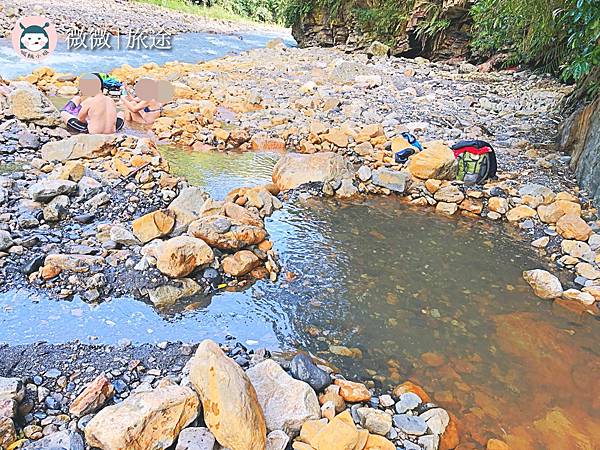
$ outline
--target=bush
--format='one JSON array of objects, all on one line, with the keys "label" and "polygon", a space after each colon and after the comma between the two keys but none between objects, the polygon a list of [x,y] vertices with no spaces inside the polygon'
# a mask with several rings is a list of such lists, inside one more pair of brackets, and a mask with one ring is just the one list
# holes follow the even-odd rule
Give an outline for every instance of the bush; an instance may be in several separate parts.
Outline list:
[{"label": "bush", "polygon": [[593,0],[478,0],[471,10],[474,23],[474,38],[471,44],[475,52],[483,56],[502,51],[509,55],[507,65],[523,63],[562,75],[565,80],[580,80],[600,64],[600,2]]}]

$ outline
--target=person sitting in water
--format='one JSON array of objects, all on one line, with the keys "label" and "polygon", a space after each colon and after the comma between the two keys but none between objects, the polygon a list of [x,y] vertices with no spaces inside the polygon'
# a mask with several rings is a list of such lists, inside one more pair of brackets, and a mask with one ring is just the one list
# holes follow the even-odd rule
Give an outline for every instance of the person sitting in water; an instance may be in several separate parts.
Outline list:
[{"label": "person sitting in water", "polygon": [[130,93],[125,83],[123,86],[123,94],[121,98],[121,104],[125,109],[125,120],[147,125],[151,125],[154,121],[160,117],[164,105],[171,101],[173,93],[173,87],[168,81],[162,80],[157,81],[149,78],[142,78],[135,84],[135,96]]},{"label": "person sitting in water", "polygon": [[115,102],[103,93],[101,77],[93,74],[85,74],[80,77],[79,85],[81,96],[76,96],[69,101],[61,111],[61,116],[69,131],[79,133],[102,134],[111,134],[123,128],[124,122],[122,114],[117,113]]}]

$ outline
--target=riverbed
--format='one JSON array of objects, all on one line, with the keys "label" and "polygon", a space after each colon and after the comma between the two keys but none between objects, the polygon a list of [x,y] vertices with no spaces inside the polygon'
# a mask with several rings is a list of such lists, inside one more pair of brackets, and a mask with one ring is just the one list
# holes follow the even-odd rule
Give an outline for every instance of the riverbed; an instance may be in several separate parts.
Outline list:
[{"label": "riverbed", "polygon": [[[156,310],[146,302],[123,297],[92,306],[80,300],[56,301],[22,291],[0,297],[0,341],[13,345],[43,341],[58,343],[73,341],[114,344],[130,339],[135,344],[169,341],[196,342],[206,337],[222,341],[231,335],[250,348],[265,347],[282,350],[305,349],[337,366],[344,374],[362,379],[375,379],[380,387],[389,388],[408,378],[424,386],[437,402],[457,414],[465,437],[480,441],[507,433],[520,439],[524,432],[541,450],[553,435],[545,414],[578,415],[573,427],[585,436],[598,436],[597,405],[592,394],[600,363],[597,347],[599,325],[589,316],[575,313],[533,296],[521,275],[523,270],[544,265],[523,237],[512,227],[469,219],[450,219],[404,205],[398,197],[373,198],[360,202],[346,202],[301,196],[291,201],[267,220],[267,228],[281,257],[284,274],[276,284],[260,281],[242,292],[221,292],[211,297],[195,297],[166,310]],[[268,183],[277,154],[192,152],[163,147],[174,173],[185,175],[192,184],[202,185],[217,199],[236,186]]]},{"label": "riverbed", "polygon": [[[156,343],[167,341],[197,342],[205,337],[222,341],[233,335],[247,347],[286,350],[305,349],[335,365],[349,378],[376,380],[377,387],[387,389],[409,378],[424,387],[437,402],[458,416],[463,441],[485,443],[490,436],[505,439],[514,448],[593,448],[600,439],[598,376],[600,368],[598,321],[593,317],[535,297],[522,278],[522,270],[550,265],[514,227],[480,220],[449,218],[410,207],[395,197],[369,198],[363,201],[339,201],[300,195],[284,203],[284,208],[265,221],[284,268],[278,283],[259,281],[242,291],[221,291],[210,297],[196,296],[171,308],[159,310],[148,303],[131,298],[115,298],[93,305],[78,299],[57,301],[27,290],[0,295],[0,342],[14,345],[38,342],[60,343],[78,340],[89,344]],[[44,63],[61,72],[107,71],[122,64],[171,61],[194,62],[263,45],[274,36],[228,36],[195,34],[177,35],[172,51],[70,53],[63,46]],[[277,153],[201,152],[162,147],[162,154],[169,160],[172,172],[209,192],[213,198],[222,199],[232,188],[268,183]],[[0,66],[7,79],[30,72],[35,66],[17,61],[4,41],[0,46]]]}]

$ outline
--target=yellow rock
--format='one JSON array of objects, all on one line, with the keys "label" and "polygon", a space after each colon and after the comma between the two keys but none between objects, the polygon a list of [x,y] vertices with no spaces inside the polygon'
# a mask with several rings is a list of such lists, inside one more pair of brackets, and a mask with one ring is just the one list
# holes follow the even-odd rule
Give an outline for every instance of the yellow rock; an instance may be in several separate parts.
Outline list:
[{"label": "yellow rock", "polygon": [[165,210],[158,210],[147,214],[137,219],[132,222],[133,234],[143,243],[147,243],[153,239],[167,235],[173,229],[175,222],[175,213],[172,211],[167,209]]},{"label": "yellow rock", "polygon": [[330,129],[329,133],[324,134],[321,136],[326,142],[330,142],[338,147],[344,148],[348,146],[348,137],[340,128]]},{"label": "yellow rock", "polygon": [[408,165],[408,169],[413,176],[422,179],[438,179],[442,180],[446,179],[450,180],[456,178],[457,162],[451,149],[439,141],[434,141],[426,144],[424,150],[410,157]]},{"label": "yellow rock", "polygon": [[121,176],[126,177],[132,172],[132,168],[126,165],[124,161],[120,158],[114,156],[113,161],[114,168]]},{"label": "yellow rock", "polygon": [[488,202],[488,206],[491,211],[496,212],[500,214],[506,214],[509,208],[509,205],[507,199],[500,197],[491,197]]},{"label": "yellow rock", "polygon": [[537,209],[541,221],[545,223],[556,223],[563,215],[574,215],[581,216],[581,206],[577,203],[567,200],[557,200],[547,205],[540,205]]},{"label": "yellow rock", "polygon": [[221,445],[232,450],[266,450],[266,423],[253,386],[244,371],[232,360],[226,356],[216,343],[206,339],[199,346],[195,355],[190,361],[190,380],[196,390],[199,394],[202,402],[205,422],[210,430]]},{"label": "yellow rock", "polygon": [[359,442],[360,435],[354,424],[350,415],[349,410],[337,416],[318,432],[313,438],[309,444],[313,446],[316,450],[354,450]]},{"label": "yellow rock", "polygon": [[85,166],[81,163],[77,161],[67,161],[64,165],[59,177],[61,179],[67,180],[71,180],[77,182],[81,180],[85,174]]},{"label": "yellow rock", "polygon": [[408,148],[412,147],[410,143],[404,138],[400,136],[393,139],[392,140],[392,151],[395,152]]},{"label": "yellow rock", "polygon": [[556,222],[556,230],[564,239],[573,239],[583,241],[587,240],[593,232],[590,226],[578,215],[570,214],[565,214]]},{"label": "yellow rock", "polygon": [[513,208],[506,213],[507,220],[510,222],[514,222],[529,218],[535,217],[537,214],[535,210],[528,206],[524,205],[520,205],[514,208]]},{"label": "yellow rock", "polygon": [[395,450],[395,445],[390,441],[384,437],[379,435],[369,434],[367,441],[364,447],[364,450]]}]

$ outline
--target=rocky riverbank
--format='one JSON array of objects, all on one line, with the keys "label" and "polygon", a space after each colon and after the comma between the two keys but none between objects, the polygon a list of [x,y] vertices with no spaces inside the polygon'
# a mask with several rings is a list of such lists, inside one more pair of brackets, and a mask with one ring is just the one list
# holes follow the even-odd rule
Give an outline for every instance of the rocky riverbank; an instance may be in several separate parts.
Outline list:
[{"label": "rocky riverbank", "polygon": [[[154,127],[155,137],[195,149],[288,150],[274,169],[272,186],[234,190],[224,202],[217,202],[172,174],[151,139],[128,136],[69,136],[57,123],[56,110],[35,86],[50,94],[74,85],[75,79],[43,69],[12,86],[11,95],[2,103],[1,150],[7,173],[2,179],[0,221],[2,289],[34,285],[62,298],[78,293],[91,302],[126,293],[146,295],[158,305],[225,285],[237,286],[260,276],[276,277],[280,270],[263,225],[266,218],[288,198],[287,190],[350,198],[369,194],[400,195],[417,207],[434,207],[440,214],[504,220],[518,225],[538,249],[574,272],[575,289],[568,289],[548,272],[532,271],[524,275],[538,295],[570,308],[597,315],[599,272],[598,217],[585,192],[575,189],[568,156],[553,152],[557,117],[554,108],[566,91],[553,80],[526,73],[479,73],[474,66],[391,59],[370,60],[329,49],[287,49],[274,42],[269,49],[198,65],[171,64],[116,68],[114,75],[131,81],[144,74],[174,80],[177,98]],[[263,442],[268,432],[281,431],[290,438],[300,433],[295,449],[330,448],[330,442],[346,442],[346,448],[393,448],[395,443],[406,448],[455,448],[443,438],[453,427],[440,408],[421,407],[427,395],[413,387],[420,401],[401,388],[389,399],[354,385],[336,382],[343,401],[369,404],[374,411],[336,409],[339,397],[327,398],[314,415],[295,423],[293,432],[288,424],[268,425],[299,409],[274,409],[264,398],[290,399],[261,392],[264,379],[286,384],[291,380],[271,363],[263,364],[260,378],[235,378],[244,393],[251,381],[260,407],[247,412],[254,426],[248,434],[222,435],[212,421],[216,398],[206,394],[207,367],[199,366],[195,383],[192,362],[189,379],[205,407],[203,422],[188,414],[198,400],[183,380],[159,381],[164,373],[147,360],[153,394],[117,396],[117,407],[91,420],[97,427],[76,426],[75,413],[62,417],[87,382],[96,380],[83,395],[96,408],[115,394],[109,385],[124,372],[125,361],[105,368],[107,381],[94,370],[69,394],[54,382],[55,367],[33,366],[33,370],[14,371],[31,386],[39,375],[46,390],[32,394],[48,410],[47,400],[61,412],[36,418],[35,438],[59,428],[85,433],[89,443],[115,449],[134,438],[151,446],[155,434],[106,433],[105,415],[126,413],[123,424],[155,419],[155,407],[175,409],[163,448],[171,444],[185,425],[206,425],[219,443],[232,449],[253,448],[248,442]],[[479,187],[456,182],[456,162],[447,144],[459,139],[481,137],[490,141],[497,150],[500,166],[499,178]],[[401,131],[414,131],[426,149],[402,165],[394,163],[393,152],[403,145]],[[211,344],[203,346],[197,359],[232,368]],[[20,363],[14,349],[2,349],[9,361],[8,376]],[[217,410],[229,411],[238,404],[230,391]],[[73,368],[82,363],[87,347],[74,347]],[[19,387],[12,389],[8,410],[13,411],[21,396]],[[20,425],[22,419],[13,412],[3,426]],[[65,431],[62,436],[80,445],[82,437]],[[298,408],[306,408],[310,390],[306,395]],[[72,373],[69,366],[57,369],[61,374]],[[212,440],[206,430],[193,431]],[[224,429],[242,429],[234,422]],[[229,439],[250,439],[238,445]],[[109,353],[115,349],[102,347],[98,351]],[[51,354],[61,348],[46,347]]]},{"label": "rocky riverbank", "polygon": [[51,20],[60,35],[67,36],[69,32],[75,30],[83,33],[96,32],[100,29],[109,31],[113,34],[126,34],[130,32],[141,32],[152,33],[163,32],[170,35],[187,32],[203,32],[227,34],[239,33],[264,32],[287,33],[284,29],[273,26],[247,22],[237,22],[213,19],[181,12],[131,0],[84,0],[69,4],[52,0],[37,0],[34,4],[27,0],[6,0],[0,6],[0,37],[9,37],[15,22],[18,18],[30,15],[40,15]]},{"label": "rocky riverbank", "polygon": [[166,448],[175,442],[178,450],[212,450],[225,447],[235,450],[259,449],[282,450],[291,447],[297,450],[328,449],[394,450],[397,445],[407,449],[447,449],[456,447],[458,439],[455,419],[443,409],[435,405],[420,387],[408,381],[396,387],[392,393],[377,395],[364,384],[346,380],[329,367],[315,364],[307,354],[298,354],[291,360],[273,360],[267,350],[247,351],[243,345],[231,343],[220,348],[213,341],[204,341],[197,347],[184,344],[116,348],[75,344],[51,347],[43,344],[26,348],[0,349],[2,356],[1,373],[9,376],[0,379],[0,445],[6,448],[41,449],[58,447],[70,450],[89,448],[115,449],[122,448],[145,450],[149,448]]},{"label": "rocky riverbank", "polygon": [[[114,76],[132,82],[142,76],[169,78],[175,83],[177,100],[165,108],[164,115],[152,126],[157,138],[198,150],[221,149],[295,151],[285,156],[274,170],[273,181],[279,190],[295,189],[310,181],[323,183],[322,194],[351,197],[367,194],[405,195],[412,205],[431,207],[446,215],[459,214],[513,222],[531,237],[532,245],[555,260],[559,267],[573,269],[576,291],[567,290],[566,300],[577,298],[590,306],[598,296],[596,287],[600,280],[598,248],[598,216],[590,194],[577,188],[575,177],[569,168],[570,156],[557,152],[558,105],[570,90],[550,78],[523,72],[486,73],[469,64],[432,63],[424,59],[370,58],[365,55],[347,55],[335,49],[290,49],[275,41],[267,48],[200,64],[148,64],[136,69],[126,65],[113,71]],[[448,145],[461,139],[485,139],[495,147],[499,163],[499,177],[482,186],[467,186],[455,180],[456,163]],[[74,83],[51,71],[40,70],[25,79],[51,94],[69,88]],[[394,162],[394,152],[409,145],[401,135],[404,130],[416,134],[427,149],[403,165]]]},{"label": "rocky riverbank", "polygon": [[4,119],[1,125],[3,164],[23,164],[23,170],[15,169],[0,178],[1,210],[0,247],[1,290],[35,286],[62,298],[78,294],[91,303],[100,301],[108,296],[130,295],[147,296],[157,307],[172,304],[179,298],[228,286],[246,284],[245,276],[276,279],[279,269],[277,257],[267,236],[263,219],[281,206],[275,186],[236,189],[223,201],[214,201],[204,192],[169,174],[168,166],[151,140],[124,136],[80,135],[63,139],[68,133],[61,127],[58,112],[42,93],[26,83],[14,82],[1,114]]}]

